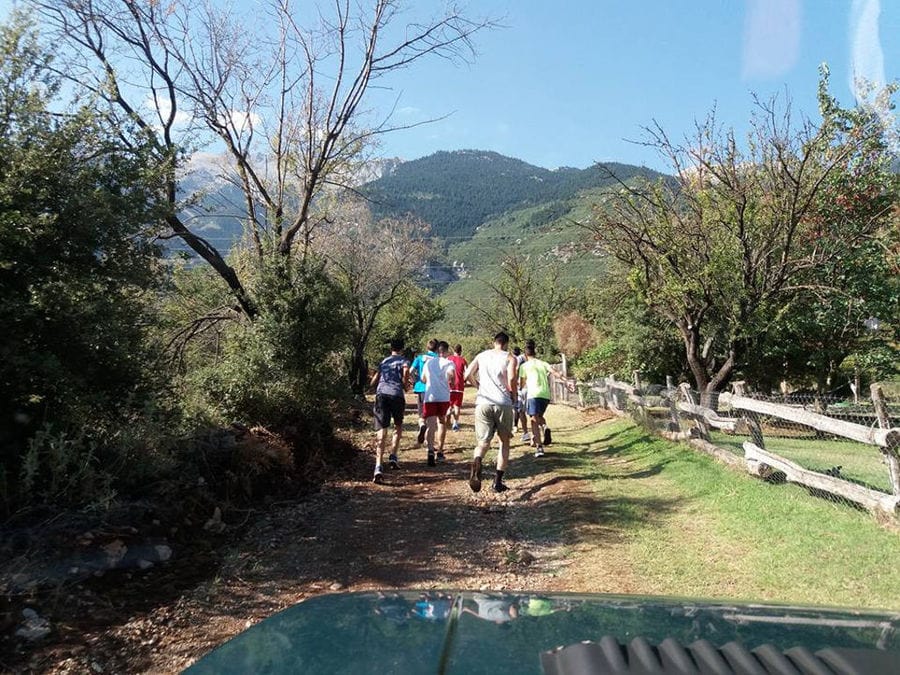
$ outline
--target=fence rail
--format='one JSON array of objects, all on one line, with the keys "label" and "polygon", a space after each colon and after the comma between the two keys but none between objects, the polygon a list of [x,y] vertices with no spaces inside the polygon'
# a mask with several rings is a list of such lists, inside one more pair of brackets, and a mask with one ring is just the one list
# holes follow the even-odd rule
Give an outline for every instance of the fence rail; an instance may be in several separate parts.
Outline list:
[{"label": "fence rail", "polygon": [[553,402],[583,407],[602,406],[623,417],[628,415],[647,428],[671,440],[683,441],[731,466],[776,483],[786,481],[804,486],[813,494],[851,503],[876,513],[896,515],[900,506],[900,429],[891,425],[900,415],[900,405],[886,400],[879,387],[873,385],[871,400],[850,402],[818,396],[784,396],[778,401],[746,394],[742,383],[735,383],[735,392],[702,396],[687,385],[642,385],[636,373],[634,385],[610,377],[586,383],[557,375],[551,381]]}]

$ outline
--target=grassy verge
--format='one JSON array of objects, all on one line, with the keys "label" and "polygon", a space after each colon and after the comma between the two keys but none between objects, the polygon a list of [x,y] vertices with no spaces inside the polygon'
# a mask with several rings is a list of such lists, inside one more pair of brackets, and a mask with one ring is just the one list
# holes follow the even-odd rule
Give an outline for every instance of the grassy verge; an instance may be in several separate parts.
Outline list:
[{"label": "grassy verge", "polygon": [[609,546],[621,547],[618,559],[627,561],[630,586],[626,592],[736,600],[900,609],[900,585],[894,564],[900,554],[900,537],[896,531],[879,526],[868,513],[814,497],[798,486],[769,484],[731,471],[689,448],[652,437],[628,421],[612,421],[562,434],[554,448],[559,470],[589,478],[598,504],[619,504],[631,511],[618,522],[613,509],[607,526],[620,529],[617,537],[607,537],[593,552],[581,550],[577,566],[590,568],[593,560],[609,562]]},{"label": "grassy verge", "polygon": [[[865,484],[874,489],[890,492],[889,470],[882,460],[882,455],[876,447],[848,440],[817,439],[813,434],[803,436],[791,437],[765,436],[766,450],[797,463],[806,468],[823,472],[838,466],[842,476]],[[742,443],[750,437],[729,435],[715,430],[711,435],[712,443],[743,456]]]}]

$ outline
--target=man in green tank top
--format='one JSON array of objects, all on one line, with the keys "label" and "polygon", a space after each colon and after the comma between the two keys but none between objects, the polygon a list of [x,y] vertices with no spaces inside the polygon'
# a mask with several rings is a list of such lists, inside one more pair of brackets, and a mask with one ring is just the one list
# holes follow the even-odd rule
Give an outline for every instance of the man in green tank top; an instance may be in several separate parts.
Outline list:
[{"label": "man in green tank top", "polygon": [[551,395],[549,378],[551,371],[550,365],[536,357],[535,344],[533,340],[528,340],[525,346],[525,362],[519,366],[518,373],[520,380],[520,389],[527,389],[527,397],[525,405],[525,411],[529,418],[531,427],[531,444],[535,449],[535,457],[542,457],[544,453],[544,445],[549,434],[544,414],[550,402]]}]

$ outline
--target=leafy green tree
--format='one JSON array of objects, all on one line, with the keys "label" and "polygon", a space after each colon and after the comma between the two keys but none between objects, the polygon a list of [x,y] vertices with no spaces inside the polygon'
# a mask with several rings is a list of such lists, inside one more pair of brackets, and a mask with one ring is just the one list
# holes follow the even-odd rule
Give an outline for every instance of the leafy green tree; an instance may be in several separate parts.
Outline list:
[{"label": "leafy green tree", "polygon": [[259,304],[259,316],[252,322],[236,307],[226,285],[210,268],[193,266],[175,268],[171,289],[162,302],[162,321],[164,338],[182,408],[188,420],[219,424],[237,421],[250,425],[301,426],[328,422],[330,402],[347,394],[343,356],[349,344],[347,306],[343,290],[325,273],[325,262],[311,259],[306,263],[277,257],[262,264],[246,251],[229,259],[242,272]]},{"label": "leafy green tree", "polygon": [[420,222],[411,218],[382,220],[374,223],[366,205],[360,202],[344,203],[331,223],[322,224],[315,248],[326,263],[326,271],[342,291],[348,307],[350,350],[349,381],[354,392],[361,395],[367,384],[366,353],[372,334],[383,311],[396,303],[404,303],[415,287],[415,282],[423,280],[425,265],[430,253],[427,228]]},{"label": "leafy green tree", "polygon": [[[443,318],[443,306],[434,298],[429,290],[409,283],[406,288],[396,301],[386,306],[378,316],[367,347],[366,358],[371,365],[377,363],[386,355],[390,340],[396,337],[403,338],[409,350],[421,348],[432,335],[428,332],[432,325]],[[440,338],[447,339],[447,335]]]},{"label": "leafy green tree", "polygon": [[611,374],[629,382],[634,370],[640,371],[645,382],[664,383],[668,375],[682,382],[688,375],[681,345],[671,325],[663,321],[643,303],[630,288],[624,271],[614,266],[601,277],[589,283],[581,295],[579,310],[596,328],[598,334],[596,345],[580,355],[571,362],[572,369],[579,377],[588,378],[603,377]]},{"label": "leafy green tree", "polygon": [[69,111],[58,101],[59,81],[52,67],[52,54],[43,47],[25,14],[14,13],[9,23],[0,27],[0,321],[5,328],[0,351],[0,462],[9,475],[18,472],[27,440],[45,425],[59,430],[89,428],[98,436],[117,421],[122,410],[139,403],[150,392],[148,329],[153,320],[153,292],[161,279],[158,249],[150,243],[150,227],[158,216],[158,183],[145,157],[122,144],[119,134],[97,118],[90,105]]},{"label": "leafy green tree", "polygon": [[544,350],[555,344],[553,328],[553,322],[556,316],[568,309],[574,297],[574,291],[559,284],[559,264],[551,260],[512,252],[501,261],[499,273],[492,279],[481,277],[480,281],[488,288],[486,301],[465,298],[466,302],[481,316],[486,333],[504,330],[510,335],[512,343],[523,343],[527,339],[535,339]]},{"label": "leafy green tree", "polygon": [[[843,292],[838,278],[817,277],[817,270],[859,263],[849,252],[883,230],[896,194],[890,172],[887,132],[876,110],[869,108],[843,109],[827,94],[828,72],[824,68],[819,87],[820,123],[805,120],[795,126],[787,106],[758,101],[747,142],[741,145],[732,130],[723,130],[711,114],[684,143],[672,142],[661,128],[649,129],[650,141],[672,164],[674,179],[636,187],[622,183],[620,191],[597,206],[591,228],[599,244],[627,267],[630,284],[644,305],[678,330],[687,362],[698,389],[717,392],[751,355],[749,350],[812,284],[821,297],[834,298]],[[857,205],[837,218],[824,207],[829,204]]]},{"label": "leafy green tree", "polygon": [[296,269],[284,269],[291,264],[290,259],[275,258],[250,277],[260,311],[254,322],[245,319],[229,322],[223,329],[222,342],[217,354],[204,354],[205,365],[188,372],[186,376],[194,397],[205,399],[205,407],[222,422],[240,421],[249,424],[308,426],[329,419],[328,402],[337,399],[346,385],[340,355],[347,342],[347,319],[341,291],[325,273],[323,264],[296,263]]}]

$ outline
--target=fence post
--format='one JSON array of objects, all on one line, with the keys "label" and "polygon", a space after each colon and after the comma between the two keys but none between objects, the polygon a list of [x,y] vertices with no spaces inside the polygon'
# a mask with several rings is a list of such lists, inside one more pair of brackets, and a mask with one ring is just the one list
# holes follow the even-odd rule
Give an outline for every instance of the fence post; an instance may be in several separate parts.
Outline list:
[{"label": "fence post", "polygon": [[[706,441],[711,441],[710,430],[710,426],[707,420],[702,415],[688,414],[688,416],[693,422],[697,433],[700,438]],[[689,384],[683,382],[679,387],[686,401],[695,405],[701,405],[691,389]]]},{"label": "fence post", "polygon": [[[896,444],[891,442],[890,436],[888,442],[888,446],[882,449],[889,468],[891,486],[893,495],[900,495],[900,457]],[[886,405],[882,388],[879,384],[873,383],[870,388],[873,405],[880,429],[891,429],[891,422]]]},{"label": "fence post", "polygon": [[674,386],[674,382],[672,376],[666,376],[666,385],[669,404],[669,417],[668,430],[671,432],[676,432],[680,431],[680,423],[678,413],[676,395],[676,390]]},{"label": "fence post", "polygon": [[[748,426],[750,433],[752,443],[761,449],[765,450],[765,444],[759,419],[758,414],[751,411],[744,411],[743,417]],[[736,396],[746,397],[745,390],[745,381],[737,381],[733,383],[733,390]]]}]

